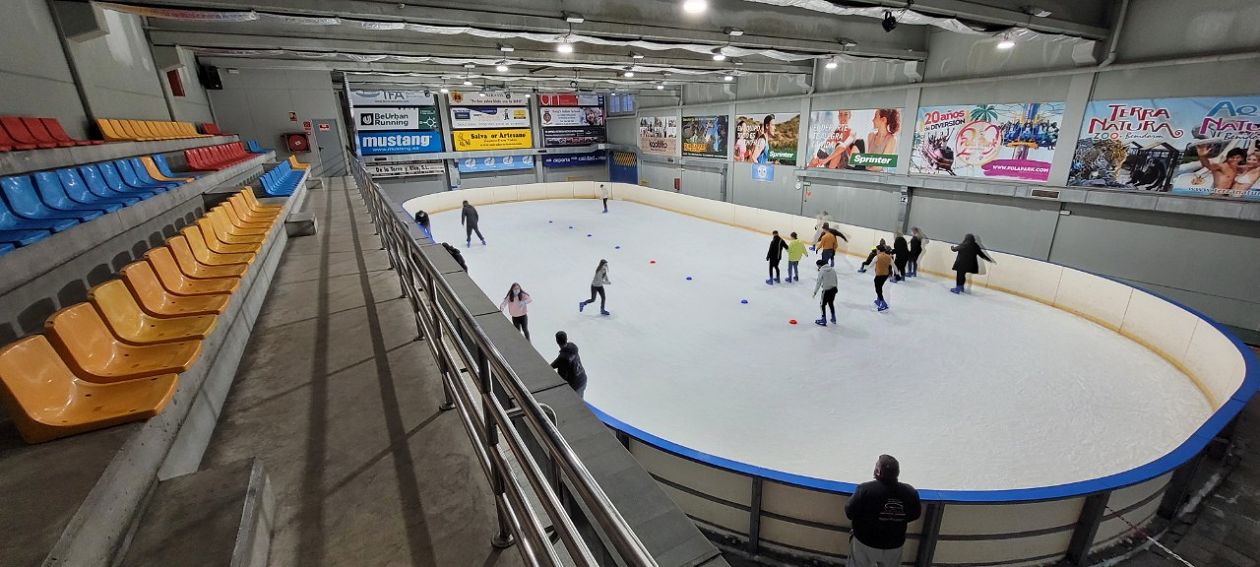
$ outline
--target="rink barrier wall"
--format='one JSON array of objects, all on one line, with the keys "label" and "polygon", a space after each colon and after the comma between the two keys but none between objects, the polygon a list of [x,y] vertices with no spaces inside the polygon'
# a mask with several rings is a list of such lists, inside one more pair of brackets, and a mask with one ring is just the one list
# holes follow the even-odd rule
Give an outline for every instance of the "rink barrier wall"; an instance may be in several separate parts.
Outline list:
[{"label": "rink barrier wall", "polygon": [[[1131,524],[1142,527],[1154,521],[1178,469],[1198,462],[1196,457],[1236,416],[1260,387],[1260,364],[1250,349],[1221,325],[1190,307],[1110,278],[1022,256],[989,251],[996,263],[984,263],[981,273],[969,276],[969,289],[985,288],[1030,299],[1080,316],[1135,341],[1165,359],[1191,379],[1214,411],[1178,448],[1142,466],[1103,477],[1052,486],[999,490],[919,490],[929,514],[910,526],[902,563],[909,565],[1041,565],[1107,548],[1135,535]],[[738,540],[750,550],[836,562],[847,556],[849,525],[842,508],[857,484],[788,473],[710,455],[648,433],[592,407],[600,419],[619,434],[627,448],[695,522],[716,536]],[[422,209],[431,214],[460,208],[464,199],[475,205],[554,199],[594,199],[600,183],[610,186],[613,199],[634,202],[765,234],[797,232],[803,240],[813,240],[815,219],[621,183],[599,182],[561,182],[467,189],[421,196],[403,204],[410,215]],[[841,223],[830,223],[849,239],[840,243],[842,252],[863,259],[881,238],[892,243],[892,232]],[[953,280],[951,242],[930,241],[919,260],[919,270]]]}]

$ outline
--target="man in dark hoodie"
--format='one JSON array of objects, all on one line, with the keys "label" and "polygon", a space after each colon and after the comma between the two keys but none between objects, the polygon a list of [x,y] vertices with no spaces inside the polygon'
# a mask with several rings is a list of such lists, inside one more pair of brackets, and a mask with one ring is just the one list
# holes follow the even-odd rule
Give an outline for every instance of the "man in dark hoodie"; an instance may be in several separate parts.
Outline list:
[{"label": "man in dark hoodie", "polygon": [[902,548],[905,542],[907,525],[921,516],[920,498],[916,489],[910,485],[898,482],[899,462],[890,455],[881,455],[877,460],[874,476],[875,480],[861,484],[845,505],[845,513],[852,526],[848,567],[896,567],[900,565]]},{"label": "man in dark hoodie", "polygon": [[461,214],[461,223],[466,227],[466,247],[471,247],[471,234],[475,231],[482,244],[487,245],[484,237],[480,231],[478,225],[479,216],[477,210],[466,200],[464,199]]},{"label": "man in dark hoodie", "polygon": [[556,341],[560,348],[560,352],[551,365],[557,372],[577,393],[579,397],[583,397],[587,381],[587,377],[581,362],[577,345],[568,341],[567,335],[564,331],[560,331],[555,334]]},{"label": "man in dark hoodie", "polygon": [[906,276],[906,267],[911,255],[911,252],[906,239],[902,233],[898,231],[895,235],[893,247],[894,266],[896,267],[896,271],[893,276],[894,283],[900,282],[904,280]]},{"label": "man in dark hoodie", "polygon": [[769,278],[765,281],[769,286],[780,282],[780,264],[783,251],[788,249],[787,243],[782,239],[777,230],[772,232],[772,238],[766,259],[769,264]]}]

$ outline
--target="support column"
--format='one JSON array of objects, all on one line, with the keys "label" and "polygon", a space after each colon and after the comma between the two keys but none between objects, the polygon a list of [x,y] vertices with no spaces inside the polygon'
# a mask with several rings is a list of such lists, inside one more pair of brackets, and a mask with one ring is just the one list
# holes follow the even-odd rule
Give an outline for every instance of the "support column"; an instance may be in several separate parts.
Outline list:
[{"label": "support column", "polygon": [[1072,535],[1066,556],[1069,562],[1074,565],[1087,565],[1090,551],[1096,537],[1097,531],[1105,512],[1110,492],[1090,495],[1086,499]]},{"label": "support column", "polygon": [[928,503],[925,508],[923,514],[923,527],[920,537],[914,565],[918,567],[930,567],[932,562],[940,531],[945,505],[941,503]]},{"label": "support column", "polygon": [[1158,516],[1165,519],[1170,519],[1174,518],[1178,509],[1185,500],[1186,496],[1190,490],[1191,484],[1199,469],[1206,454],[1205,450],[1201,452],[1177,469],[1172,476],[1164,494],[1157,512]]},{"label": "support column", "polygon": [[760,526],[760,518],[762,505],[763,485],[763,480],[758,477],[753,477],[752,481],[749,514],[749,530],[748,551],[754,555],[759,552]]}]

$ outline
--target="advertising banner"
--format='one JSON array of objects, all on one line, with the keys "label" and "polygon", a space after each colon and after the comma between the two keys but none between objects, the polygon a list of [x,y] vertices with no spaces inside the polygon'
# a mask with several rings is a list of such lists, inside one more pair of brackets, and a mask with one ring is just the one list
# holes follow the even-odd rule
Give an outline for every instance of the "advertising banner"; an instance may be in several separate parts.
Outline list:
[{"label": "advertising banner", "polygon": [[800,113],[775,113],[767,114],[737,115],[736,120],[734,144],[734,161],[766,164],[795,165],[800,127]]},{"label": "advertising banner", "polygon": [[774,164],[767,164],[759,163],[753,165],[751,176],[754,181],[763,182],[771,182],[774,178]]},{"label": "advertising banner", "polygon": [[523,170],[534,168],[534,157],[529,155],[521,156],[506,156],[470,158],[455,160],[460,173],[468,173],[492,171]]},{"label": "advertising banner", "polygon": [[596,107],[603,108],[603,96],[595,94],[559,93],[544,93],[538,95],[539,105],[546,107],[550,106],[567,107],[579,106],[584,107]]},{"label": "advertising banner", "polygon": [[499,128],[527,128],[531,126],[528,107],[474,106],[470,107],[451,107],[451,128],[456,129]]},{"label": "advertising banner", "polygon": [[545,128],[553,127],[597,126],[602,127],[606,124],[603,107],[545,107],[540,110],[541,118],[541,126]]},{"label": "advertising banner", "polygon": [[1062,102],[1008,104],[965,104],[919,108],[910,159],[910,173],[943,175],[1038,182],[1048,181],[1053,153],[1058,141],[1064,106]]},{"label": "advertising banner", "polygon": [[641,152],[648,154],[668,156],[673,156],[677,154],[678,133],[678,121],[677,117],[639,117],[639,147]]},{"label": "advertising banner", "polygon": [[529,106],[529,97],[525,94],[511,94],[507,93],[451,91],[448,96],[449,101],[452,106],[481,105],[510,106]]},{"label": "advertising banner", "polygon": [[1074,186],[1162,192],[1185,195],[1222,197],[1260,200],[1260,96],[1244,97],[1210,97],[1093,101],[1087,107],[1067,183]]},{"label": "advertising banner", "polygon": [[726,142],[728,134],[728,117],[724,115],[708,116],[684,116],[682,123],[682,154],[686,156],[709,157],[725,157],[727,153]]},{"label": "advertising banner", "polygon": [[530,129],[509,129],[505,130],[457,130],[452,132],[455,151],[499,150],[504,149],[523,149],[532,147],[532,135]]},{"label": "advertising banner", "polygon": [[388,164],[365,164],[366,171],[374,178],[383,178],[440,175],[445,173],[442,162],[438,160],[410,163]]},{"label": "advertising banner", "polygon": [[543,163],[544,167],[553,168],[574,167],[597,165],[602,165],[606,163],[606,157],[604,151],[597,151],[592,153],[556,155],[543,156]]},{"label": "advertising banner", "polygon": [[422,91],[408,90],[380,90],[350,89],[350,103],[355,107],[368,106],[435,106],[436,102],[433,96],[427,95]]},{"label": "advertising banner", "polygon": [[543,129],[544,146],[549,147],[582,146],[606,142],[607,138],[605,126],[590,126],[589,127],[557,128],[547,128]]},{"label": "advertising banner", "polygon": [[900,108],[823,111],[812,112],[808,143],[809,159],[806,167],[815,168],[861,170],[894,173],[898,170],[897,146],[902,123],[902,113]]},{"label": "advertising banner", "polygon": [[357,131],[410,130],[439,130],[438,113],[434,107],[370,107],[358,108],[354,110]]},{"label": "advertising banner", "polygon": [[442,142],[440,133],[433,131],[409,131],[405,132],[360,132],[356,134],[360,151],[362,156],[438,152],[442,151]]}]

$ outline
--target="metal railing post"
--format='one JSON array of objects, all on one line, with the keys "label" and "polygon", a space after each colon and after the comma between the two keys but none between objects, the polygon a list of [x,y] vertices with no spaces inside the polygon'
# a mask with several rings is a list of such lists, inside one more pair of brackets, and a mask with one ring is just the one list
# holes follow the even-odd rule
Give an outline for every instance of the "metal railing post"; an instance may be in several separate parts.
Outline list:
[{"label": "metal railing post", "polygon": [[761,513],[763,490],[763,479],[759,477],[752,477],[749,514],[749,529],[748,552],[755,554],[759,552],[760,542]]},{"label": "metal railing post", "polygon": [[1086,497],[1084,504],[1071,538],[1066,556],[1068,561],[1074,565],[1084,565],[1088,563],[1089,556],[1100,524],[1104,515],[1110,494],[1108,491]]},{"label": "metal railing post", "polygon": [[923,517],[923,526],[920,536],[914,567],[931,567],[941,527],[945,505],[941,503],[929,503],[924,506]]}]

